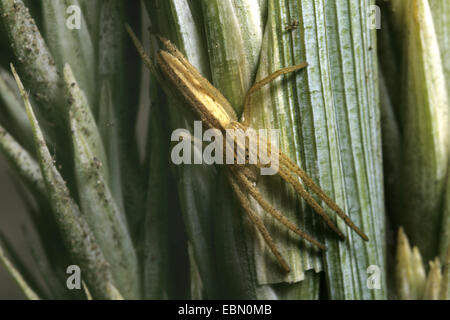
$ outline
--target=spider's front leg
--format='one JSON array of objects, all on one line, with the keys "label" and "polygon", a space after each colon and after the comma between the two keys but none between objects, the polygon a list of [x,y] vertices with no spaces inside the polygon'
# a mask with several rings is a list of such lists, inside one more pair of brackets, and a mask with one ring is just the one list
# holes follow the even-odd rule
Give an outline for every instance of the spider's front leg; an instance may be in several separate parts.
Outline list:
[{"label": "spider's front leg", "polygon": [[250,107],[251,97],[254,93],[266,85],[270,83],[282,75],[300,70],[307,67],[308,65],[306,62],[301,64],[292,66],[280,69],[259,81],[256,82],[247,92],[244,100],[243,119],[241,123],[247,126],[249,125],[250,115],[249,110],[250,112]]}]

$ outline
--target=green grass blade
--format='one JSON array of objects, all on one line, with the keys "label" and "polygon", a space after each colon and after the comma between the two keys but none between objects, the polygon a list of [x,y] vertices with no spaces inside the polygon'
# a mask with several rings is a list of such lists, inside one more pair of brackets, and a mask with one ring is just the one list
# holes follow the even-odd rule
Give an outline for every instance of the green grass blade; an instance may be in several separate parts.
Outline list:
[{"label": "green grass blade", "polygon": [[[380,114],[378,96],[378,84],[375,31],[369,27],[369,8],[375,1],[343,1],[303,2],[299,3],[299,11],[303,12],[303,29],[315,20],[317,36],[313,31],[308,31],[304,43],[305,57],[309,64],[307,80],[299,83],[300,88],[308,88],[311,101],[307,102],[305,112],[310,114],[307,118],[313,119],[314,138],[303,142],[305,158],[312,154],[317,166],[312,172],[320,173],[320,184],[328,194],[334,195],[335,200],[346,212],[368,235],[370,242],[364,242],[353,232],[339,222],[339,227],[345,230],[347,238],[344,242],[339,242],[334,239],[325,239],[329,249],[325,255],[327,281],[330,299],[386,299],[385,226],[381,143]],[[370,289],[367,283],[369,276],[367,269],[375,265],[379,270],[379,289]],[[302,127],[303,137],[309,137],[309,129],[307,124]],[[322,94],[314,92],[319,84],[322,88]],[[307,14],[311,9],[314,14]],[[318,104],[323,106],[318,111]]]},{"label": "green grass blade", "polygon": [[100,89],[100,102],[98,116],[99,126],[108,156],[110,175],[110,186],[118,205],[125,209],[132,233],[138,228],[141,220],[144,200],[143,183],[135,136],[136,110],[139,86],[135,86],[135,79],[139,79],[139,74],[136,70],[133,63],[126,59],[129,42],[125,39],[124,22],[126,18],[125,11],[127,7],[122,1],[114,0],[101,2],[99,21],[101,27],[99,31],[99,61],[97,69]]},{"label": "green grass blade", "polygon": [[[435,30],[440,52],[441,60],[446,83],[447,93],[447,98],[450,99],[450,41],[449,37],[450,29],[450,2],[443,0],[434,0],[429,2]],[[441,230],[439,244],[439,252],[440,260],[444,263],[447,259],[448,249],[450,246],[450,175],[449,177],[444,198],[443,216],[441,226]],[[449,111],[450,113],[450,102],[449,104]],[[450,173],[450,168],[447,174]],[[450,128],[449,130],[449,136],[450,134]]]},{"label": "green grass blade", "polygon": [[68,65],[64,69],[65,84],[72,103],[70,107],[71,115],[70,117],[75,159],[75,170],[81,207],[85,217],[95,236],[106,259],[109,263],[117,286],[124,296],[128,298],[135,298],[139,297],[138,267],[136,254],[131,240],[125,215],[118,207],[112,195],[108,185],[106,162],[100,136],[86,99],[78,86]]},{"label": "green grass blade", "polygon": [[168,184],[169,178],[169,172],[167,164],[168,158],[168,146],[166,141],[169,141],[168,131],[164,121],[163,113],[161,109],[162,106],[154,104],[151,109],[149,127],[149,172],[147,196],[142,242],[144,289],[146,299],[164,299],[168,298],[168,282],[170,281],[169,256],[169,230],[168,201],[172,201],[174,196],[169,194]]},{"label": "green grass blade", "polygon": [[99,38],[99,30],[101,26],[101,22],[99,24],[100,10],[103,1],[82,0],[78,0],[79,5],[80,4],[82,12],[86,21],[87,26],[90,33],[93,45],[95,50],[97,51],[97,45]]},{"label": "green grass blade", "polygon": [[402,120],[403,134],[403,155],[401,179],[399,181],[402,192],[400,209],[396,214],[398,224],[404,226],[406,233],[413,244],[418,246],[425,261],[433,259],[437,254],[442,211],[442,202],[448,169],[448,163],[450,155],[450,106],[446,88],[443,62],[441,58],[438,41],[429,4],[427,0],[414,0],[404,9],[406,18],[404,31],[405,38],[403,44],[405,55],[402,72],[404,81],[403,90]]},{"label": "green grass blade", "polygon": [[70,65],[66,64],[64,68],[64,85],[65,92],[69,106],[69,110],[72,112],[72,116],[76,121],[80,127],[79,128],[83,133],[85,137],[87,146],[92,154],[92,157],[97,159],[101,164],[100,173],[104,180],[108,182],[108,168],[104,149],[100,134],[90,108],[89,103],[85,94],[79,86],[78,81],[73,73]]},{"label": "green grass blade", "polygon": [[[377,265],[384,273],[384,213],[381,164],[381,150],[377,93],[376,87],[377,69],[375,58],[375,40],[373,31],[368,29],[363,18],[368,10],[369,2],[353,2],[349,4],[342,1],[295,1],[287,3],[280,1],[268,1],[268,20],[256,79],[260,79],[282,67],[309,62],[307,70],[287,77],[296,81],[279,80],[275,82],[252,100],[251,124],[256,128],[274,127],[281,129],[281,148],[305,169],[369,235],[371,241],[367,244],[346,229],[347,241],[341,244],[329,233],[324,237],[329,248],[325,255],[329,294],[332,299],[384,298],[386,290],[383,273],[381,280],[382,290],[369,290],[366,283],[368,276],[366,269],[371,265]],[[297,246],[297,251],[289,250],[289,261],[294,267],[294,281],[302,280],[302,273],[308,269],[321,269],[318,260],[308,258],[307,249]],[[275,271],[256,259],[259,281],[278,282]],[[300,225],[306,229],[317,230],[318,223],[311,219],[312,213],[308,208],[300,218]],[[280,202],[291,219],[299,219],[295,205],[284,200]],[[289,32],[284,28],[297,20],[299,24],[296,30]],[[282,236],[276,240],[286,245],[290,237]]]},{"label": "green grass blade", "polygon": [[450,95],[450,36],[449,38],[450,30],[450,2],[445,0],[430,0],[429,3],[433,19],[433,24],[436,32],[436,36],[438,43],[446,81],[447,95]]},{"label": "green grass blade", "polygon": [[34,188],[43,195],[45,194],[45,186],[44,182],[39,165],[34,158],[30,155],[28,151],[24,150],[20,144],[0,125],[0,149],[4,154],[8,158],[19,174],[28,184],[30,187]]},{"label": "green grass blade", "polygon": [[74,29],[72,30],[67,27],[67,21],[70,21],[69,16],[66,12],[71,4],[79,8],[81,7],[77,0],[65,0],[59,1],[43,0],[42,3],[46,42],[55,60],[58,70],[61,71],[66,63],[70,64],[81,89],[85,92],[91,107],[95,111],[96,101],[95,93],[96,89],[95,68],[95,51],[86,21],[83,13],[78,17],[80,21],[80,29]]},{"label": "green grass blade", "polygon": [[[244,96],[249,87],[254,81],[256,68],[271,68],[273,72],[282,67],[282,65],[267,65],[279,58],[274,54],[276,38],[284,31],[284,24],[278,20],[277,13],[274,9],[274,2],[269,1],[268,20],[257,23],[253,22],[262,16],[259,10],[255,10],[251,13],[245,12],[242,16],[236,7],[229,7],[218,0],[212,4],[205,5],[206,11],[214,9],[216,5],[220,10],[214,12],[217,16],[204,20],[208,23],[206,29],[212,29],[213,22],[217,19],[227,19],[234,12],[226,12],[232,10],[237,10],[231,22],[215,28],[222,28],[219,33],[225,35],[226,39],[217,47],[210,46],[209,50],[212,62],[213,74],[222,81],[216,85],[230,101],[236,100],[234,106],[240,106],[237,111],[242,110],[242,104]],[[287,275],[281,273],[276,264],[270,262],[273,258],[258,238],[248,237],[254,244],[254,252],[249,258],[255,260],[258,284],[269,284],[283,282],[296,282],[304,280],[306,270],[311,269],[321,270],[320,256],[303,245],[299,247],[299,240],[277,224],[258,207],[254,207],[263,218],[282,253],[286,258],[293,270]],[[272,184],[258,183],[265,197],[292,220],[298,223],[298,201],[291,191],[279,180],[274,181],[271,178]],[[252,128],[269,128],[272,120],[266,120],[264,109],[260,109],[262,101],[252,104],[252,117],[250,121]],[[236,28],[243,31],[238,35],[253,34],[259,34],[259,47],[250,46],[247,39],[234,36]],[[247,86],[233,91],[222,88],[222,83],[234,84],[247,82]],[[261,53],[260,60],[254,58],[251,65],[233,59],[234,55],[242,57],[251,56],[258,57]],[[239,66],[239,76],[247,80],[245,81],[236,79],[236,71],[232,73],[233,77],[227,71]],[[270,190],[283,189],[285,196],[280,197],[280,193],[271,194]],[[283,110],[279,102],[272,101],[274,109]],[[251,227],[243,233],[255,234],[256,230]],[[231,53],[223,52],[224,48],[235,48]],[[288,143],[285,138],[281,144],[284,148]],[[262,33],[265,22],[265,29],[264,39]],[[305,300],[314,296],[304,296]],[[233,23],[233,19],[237,20],[237,23]],[[285,66],[291,66],[288,62]],[[285,39],[288,45],[289,40]],[[233,40],[232,44],[227,43]],[[225,69],[221,66],[225,64]]]},{"label": "green grass blade", "polygon": [[[212,82],[224,95],[230,102],[237,113],[242,113],[244,95],[253,83],[260,54],[265,22],[263,18],[266,14],[266,7],[252,1],[235,2],[209,1],[202,3],[204,27],[206,31],[206,37],[211,68]],[[252,299],[274,297],[274,293],[268,288],[259,287],[256,268],[254,258],[262,253],[253,247],[255,246],[252,240],[257,232],[255,228],[247,222],[245,214],[240,211],[240,204],[234,199],[234,195],[228,187],[228,180],[221,177],[220,184],[217,188],[217,200],[219,214],[214,215],[215,241],[215,250],[219,253],[217,258],[217,266],[219,274],[224,275],[220,278],[224,297],[247,298]],[[235,276],[239,274],[239,280]]]},{"label": "green grass blade", "polygon": [[[400,107],[402,96],[401,92],[402,82],[401,67],[402,69],[401,39],[398,39],[399,34],[395,31],[397,19],[393,19],[391,13],[391,2],[376,2],[380,6],[380,10],[385,14],[381,14],[381,29],[377,31],[377,45],[378,61],[383,74],[384,87],[387,91],[388,95],[386,97],[380,86],[380,99],[383,109],[383,99],[390,99],[392,106],[392,111],[394,114],[397,125],[401,130],[401,107]],[[385,139],[383,137],[383,143],[385,143]],[[385,195],[389,196],[387,191]]]},{"label": "green grass blade", "polygon": [[14,53],[19,63],[27,88],[31,89],[33,93],[33,97],[39,105],[42,113],[46,115],[46,119],[51,122],[61,118],[61,114],[58,115],[59,108],[56,107],[62,102],[62,97],[59,85],[61,81],[53,58],[33,19],[25,6],[21,0],[0,0],[0,15],[2,19],[9,37]]},{"label": "green grass blade", "polygon": [[0,67],[0,118],[4,124],[8,124],[8,129],[13,135],[28,151],[32,152],[33,137],[30,125],[25,111],[20,100],[18,91],[13,86],[15,83],[13,78],[4,69]]},{"label": "green grass blade", "polygon": [[[29,267],[20,254],[18,249],[16,250],[5,235],[0,232],[0,245],[4,255],[8,258],[10,262],[14,267],[21,275],[24,280],[28,285],[41,299],[45,299],[48,297],[47,292],[41,282],[39,282],[38,277],[32,268]],[[29,253],[33,253],[33,249],[26,252]]]},{"label": "green grass blade", "polygon": [[12,68],[13,72],[21,94],[24,101],[27,113],[30,120],[35,140],[35,144],[41,170],[45,183],[47,192],[53,212],[66,244],[67,248],[73,256],[75,260],[83,271],[86,281],[92,289],[94,295],[98,298],[102,298],[107,299],[111,298],[111,285],[112,278],[110,269],[91,231],[74,200],[72,198],[65,182],[56,168],[51,155],[46,145],[43,135],[36,118],[21,81],[13,67]]},{"label": "green grass blade", "polygon": [[[238,4],[219,1],[203,2],[204,21],[212,70],[212,81],[232,104],[237,112],[241,113],[245,94],[254,81],[260,57],[263,38],[264,26],[266,29],[267,3],[263,3],[259,6],[253,2],[247,1]],[[271,262],[273,258],[270,253],[266,255],[260,246],[261,240],[255,240],[256,229],[247,223],[243,213],[235,214],[240,205],[236,204],[224,207],[216,221],[217,234],[216,239],[217,250],[222,253],[218,266],[221,273],[225,275],[224,285],[227,291],[232,294],[239,294],[264,298],[277,298],[277,286],[258,286],[262,284],[275,283],[284,281],[284,275],[280,273],[276,264]],[[286,232],[281,232],[284,236],[277,238],[277,229],[273,235],[277,242],[282,241],[283,245],[279,246],[284,253],[291,252],[288,259],[293,269],[286,280],[290,282],[304,280],[303,260],[297,259],[299,253],[298,240],[294,238],[289,247],[285,246]],[[318,296],[312,292],[303,291],[301,296],[295,296],[300,293],[296,284],[279,293],[284,296],[289,295],[291,299],[312,299]],[[234,196],[228,192],[223,193],[223,188],[220,188],[220,201],[227,202]],[[280,200],[265,193],[271,203],[281,203],[287,199]],[[283,213],[292,210],[293,206],[282,206]],[[240,274],[242,278],[238,281],[231,281],[235,274]],[[311,275],[312,282],[317,281],[317,277]],[[254,128],[266,128],[259,124]],[[215,21],[225,21],[219,25]],[[270,217],[265,222],[271,223]]]},{"label": "green grass blade", "polygon": [[40,300],[40,299],[37,295],[30,287],[26,282],[20,273],[13,265],[10,261],[5,255],[2,249],[1,244],[0,247],[0,260],[5,267],[17,283],[25,295],[29,300]]},{"label": "green grass blade", "polygon": [[242,113],[244,97],[247,91],[253,83],[260,54],[264,28],[263,11],[259,4],[254,1],[214,1],[203,1],[203,18],[205,25],[206,36],[211,67],[212,67],[212,77],[213,83],[227,98],[238,114]]},{"label": "green grass blade", "polygon": [[[217,284],[217,276],[215,266],[215,257],[213,243],[213,234],[211,230],[213,214],[212,210],[216,168],[209,166],[194,166],[189,165],[175,167],[175,173],[181,208],[183,213],[188,238],[193,248],[193,255],[197,263],[204,286],[207,298],[220,298],[220,289]],[[198,1],[174,0],[170,1],[146,1],[147,9],[155,31],[174,42],[177,47],[185,54],[190,62],[205,76],[209,76],[209,61],[207,55],[206,45],[202,32],[201,8]],[[168,96],[169,129],[186,128],[193,133],[193,124],[194,118],[180,102]]]},{"label": "green grass blade", "polygon": [[115,116],[113,96],[112,90],[109,82],[105,81],[102,86],[99,104],[99,115],[98,126],[105,148],[109,179],[109,184],[115,200],[121,209],[124,210],[122,187],[120,156],[117,127],[115,124],[116,118]]},{"label": "green grass blade", "polygon": [[401,134],[395,114],[390,94],[386,84],[384,74],[380,71],[379,75],[380,91],[381,123],[383,140],[383,158],[386,194],[386,205],[388,212],[393,212],[398,202],[400,192],[398,184],[398,179],[400,178],[401,166]]},{"label": "green grass blade", "polygon": [[[383,298],[386,291],[383,273],[381,280],[382,290],[370,291],[366,283],[367,276],[366,268],[375,263],[384,272],[384,228],[381,163],[381,147],[378,120],[379,115],[376,84],[376,72],[374,35],[359,18],[367,13],[368,3],[336,4],[327,1],[314,4],[310,1],[290,3],[287,7],[277,1],[269,1],[269,20],[273,25],[267,26],[265,44],[260,59],[260,77],[280,67],[311,60],[313,67],[308,69],[308,77],[300,75],[296,83],[296,91],[292,85],[274,99],[276,85],[269,90],[273,94],[252,102],[257,108],[252,122],[258,128],[274,124],[284,130],[282,145],[286,146],[292,158],[301,159],[307,170],[345,208],[352,208],[351,216],[369,235],[372,243],[364,244],[348,231],[349,241],[344,244],[337,244],[336,240],[327,236],[327,241],[334,251],[326,256],[331,298]],[[261,253],[259,249],[252,249],[254,238],[247,239],[242,235],[249,234],[248,229],[240,218],[228,213],[234,212],[237,206],[228,202],[220,205],[226,207],[217,217],[216,247],[225,277],[240,275],[240,281],[226,281],[224,292],[238,293],[247,297],[257,297],[260,293],[267,294],[271,291],[258,288],[254,271],[260,272],[259,281],[268,283],[281,281],[273,278],[273,273],[259,260],[255,269],[253,258]],[[236,36],[235,32],[206,24],[224,20],[235,24],[240,11],[226,3],[211,2],[202,4],[207,32],[219,38],[208,38],[209,53],[212,58],[213,79],[220,78],[220,72],[229,69],[222,66],[237,56],[231,46],[222,45],[219,40],[225,41],[226,36]],[[242,75],[231,74],[234,79],[241,79],[240,84],[231,84],[230,79],[220,80],[227,84],[220,90],[230,92],[230,100],[242,98],[246,90]],[[179,24],[169,24],[169,38],[187,54],[188,59],[192,61],[183,43],[183,32],[171,29]],[[312,268],[320,270],[319,264],[296,257],[294,263],[305,263],[294,276],[299,282],[305,269]],[[284,30],[285,24],[290,24],[296,18],[301,21],[298,32],[294,32],[295,37]],[[342,24],[337,23],[336,12],[346,18]],[[231,195],[221,188],[220,193],[228,199]],[[242,52],[241,58],[258,56]],[[243,75],[250,73],[243,62]],[[238,49],[245,40],[238,37]],[[299,136],[294,140],[290,130]],[[196,259],[202,275],[202,264]],[[333,97],[335,91],[344,93]],[[251,18],[241,24],[252,23]],[[343,56],[337,55],[341,47]],[[366,83],[366,73],[371,81]],[[311,296],[317,297],[312,288]],[[169,11],[177,8],[174,4]],[[247,83],[254,81],[251,76]],[[359,194],[350,192],[357,189]],[[354,38],[350,37],[350,28]],[[293,41],[293,47],[287,45]],[[331,34],[324,31],[331,29]]]}]

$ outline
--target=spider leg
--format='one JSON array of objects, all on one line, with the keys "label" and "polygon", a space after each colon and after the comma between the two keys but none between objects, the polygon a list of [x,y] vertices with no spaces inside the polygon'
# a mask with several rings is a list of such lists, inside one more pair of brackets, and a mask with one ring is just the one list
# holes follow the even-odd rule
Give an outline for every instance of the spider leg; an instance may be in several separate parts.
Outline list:
[{"label": "spider leg", "polygon": [[[289,174],[289,171],[299,176],[305,184],[325,202],[340,218],[364,240],[368,241],[367,235],[359,228],[355,225],[348,215],[346,215],[340,207],[328,196],[322,190],[305,172],[294,163],[283,153],[279,150],[279,156],[282,166],[286,167],[285,173]],[[237,126],[244,130],[250,118],[249,114],[251,95],[265,85],[271,82],[281,75],[301,69],[307,66],[307,63],[301,64],[281,69],[273,73],[267,77],[255,83],[248,91],[245,97],[244,104],[244,115],[243,124],[239,123]],[[297,185],[298,192],[301,189]],[[302,191],[300,195],[304,194],[302,186]],[[331,226],[327,220],[327,224]],[[340,231],[338,233],[342,237]],[[286,181],[293,180],[290,179]],[[307,202],[309,201],[305,198]]]},{"label": "spider leg", "polygon": [[348,215],[346,215],[340,207],[327,195],[323,191],[306,173],[306,172],[299,167],[294,163],[284,154],[280,151],[280,156],[281,164],[289,170],[294,173],[298,175],[311,190],[315,193],[334,211],[342,218],[347,225],[357,233],[360,237],[366,241],[368,241],[367,235],[359,228],[355,225]]},{"label": "spider leg", "polygon": [[[326,223],[341,239],[345,239],[344,234],[340,231],[336,225],[331,219],[325,212],[324,210],[316,201],[305,189],[298,181],[282,163],[280,163],[278,174],[282,179],[291,184],[299,195],[313,208],[314,212],[318,214]],[[261,163],[266,163],[269,158],[271,161],[274,154],[282,153],[278,149],[272,146],[268,140],[262,138],[258,134],[258,147],[263,143],[267,144],[267,150],[262,154],[264,155],[259,154],[257,155],[258,163],[255,165],[260,168],[265,166]],[[250,148],[246,148],[246,146],[239,143],[241,141],[233,141],[232,143],[236,143],[237,149],[241,152],[257,152]],[[240,129],[245,129],[246,126],[240,123],[236,122],[232,122],[229,126]],[[227,148],[228,146],[230,143],[227,143]],[[257,148],[261,151],[259,147]]]},{"label": "spider leg", "polygon": [[319,242],[313,238],[308,234],[300,229],[285,216],[283,215],[266,201],[259,192],[256,187],[254,187],[244,174],[240,171],[240,167],[232,167],[231,169],[233,172],[236,179],[243,189],[246,189],[255,200],[260,204],[262,208],[276,219],[290,230],[297,234],[302,238],[323,250],[327,250],[326,246]]},{"label": "spider leg", "polygon": [[264,225],[263,222],[253,210],[249,201],[245,195],[243,194],[241,189],[233,176],[229,172],[228,177],[231,186],[236,196],[240,202],[245,212],[258,230],[281,266],[287,273],[290,272],[290,268],[285,259],[284,259],[274,243],[273,239],[267,229]]},{"label": "spider leg", "polygon": [[255,83],[247,92],[244,101],[244,109],[243,113],[244,117],[243,122],[244,124],[248,124],[250,117],[249,113],[251,97],[253,93],[260,89],[267,84],[273,81],[278,77],[282,75],[296,71],[307,67],[308,63],[304,63],[296,65],[283,68],[278,70],[261,80]]},{"label": "spider leg", "polygon": [[160,81],[159,76],[159,75],[154,64],[146,53],[144,48],[134,32],[128,24],[125,24],[126,31],[127,31],[131,38],[139,54],[143,60],[145,64],[150,70]]},{"label": "spider leg", "polygon": [[343,240],[345,239],[345,235],[340,231],[336,225],[331,219],[325,212],[324,210],[316,201],[297,180],[296,178],[292,176],[286,168],[282,166],[280,166],[278,173],[279,176],[292,185],[298,194],[313,208],[314,212],[318,214],[333,231]]},{"label": "spider leg", "polygon": [[244,176],[248,181],[251,184],[253,184],[257,182],[257,173],[254,171],[254,167],[245,166],[241,166],[239,167],[240,171],[240,174],[244,175]]},{"label": "spider leg", "polygon": [[[368,242],[368,237],[343,211],[309,176],[306,172],[299,167],[282,152],[276,147],[272,146],[270,142],[262,137],[258,136],[258,146],[262,144],[267,144],[267,149],[266,154],[262,156],[271,158],[277,152],[280,164],[278,173],[283,179],[291,184],[295,189],[315,211],[317,213],[326,221],[327,225],[343,239],[346,238],[345,237],[324,211],[299,182],[290,174],[293,173],[300,177],[305,184],[307,186],[322,200],[352,229],[364,240]],[[245,125],[234,121],[231,125],[245,131],[246,127]],[[261,158],[261,154],[257,154],[259,161]],[[256,165],[261,168],[261,162]]]}]

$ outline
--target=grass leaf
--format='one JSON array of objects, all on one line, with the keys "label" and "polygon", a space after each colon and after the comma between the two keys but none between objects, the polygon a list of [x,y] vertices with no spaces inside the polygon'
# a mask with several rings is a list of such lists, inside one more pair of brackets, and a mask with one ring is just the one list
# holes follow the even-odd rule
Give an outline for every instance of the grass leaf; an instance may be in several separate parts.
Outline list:
[{"label": "grass leaf", "polygon": [[64,70],[66,88],[71,98],[71,126],[74,149],[75,165],[75,170],[82,211],[97,240],[100,247],[111,267],[111,271],[118,287],[124,296],[131,299],[139,296],[138,266],[136,254],[131,240],[125,215],[116,204],[108,185],[106,162],[100,135],[86,100],[73,76],[70,68],[67,64]]},{"label": "grass leaf", "polygon": [[[212,211],[216,169],[208,166],[177,166],[174,171],[177,181],[177,187],[189,242],[192,244],[194,256],[198,266],[206,294],[205,298],[217,298],[221,297],[220,289],[217,284],[218,278],[216,271],[213,243],[214,234],[211,229],[213,216]],[[204,75],[209,76],[209,61],[207,57],[206,45],[202,32],[201,7],[199,1],[172,0],[170,1],[146,1],[147,8],[153,27],[158,33],[174,42],[177,47],[185,54],[190,62]],[[186,128],[192,133],[194,118],[179,101],[168,96],[169,129]]]},{"label": "grass leaf", "polygon": [[0,125],[0,148],[5,155],[10,161],[17,171],[24,179],[29,185],[39,191],[42,195],[45,194],[45,187],[44,182],[39,165],[34,158],[30,155],[28,151],[24,150],[20,144]]},{"label": "grass leaf", "polygon": [[37,295],[30,287],[25,281],[22,276],[5,255],[2,249],[1,244],[0,246],[0,260],[11,275],[17,283],[22,290],[26,297],[30,300],[40,300],[40,299]]},{"label": "grass leaf", "polygon": [[111,272],[102,252],[97,243],[93,234],[75,202],[72,198],[64,180],[62,178],[55,166],[51,155],[47,147],[42,133],[22,83],[13,66],[12,68],[13,74],[17,83],[24,102],[34,135],[36,149],[42,174],[45,182],[47,192],[53,212],[68,249],[84,273],[86,281],[93,291],[93,293],[96,297],[106,299],[111,298],[111,283],[112,279]]},{"label": "grass leaf", "polygon": [[450,155],[450,106],[446,88],[443,62],[441,58],[438,41],[428,0],[413,0],[404,8],[405,23],[403,47],[405,54],[403,65],[403,95],[402,114],[401,118],[403,131],[402,170],[399,181],[402,192],[399,209],[396,213],[397,223],[405,228],[406,232],[412,243],[418,246],[425,261],[432,260],[437,253],[442,210],[442,202]]},{"label": "grass leaf", "polygon": [[54,57],[58,70],[62,70],[65,64],[70,64],[82,90],[86,93],[91,108],[96,107],[96,98],[95,94],[97,81],[95,80],[96,73],[92,71],[95,70],[95,51],[86,21],[83,14],[78,17],[80,21],[79,29],[70,29],[67,25],[71,20],[66,11],[72,5],[80,8],[80,3],[76,0],[63,0],[59,1],[43,0],[42,2],[44,26],[45,30],[45,38],[53,57]]},{"label": "grass leaf", "polygon": [[3,123],[7,124],[8,128],[7,128],[20,143],[23,146],[30,152],[32,151],[33,139],[31,128],[25,111],[20,100],[20,96],[17,90],[12,87],[15,83],[13,78],[4,69],[0,67],[0,102],[3,102],[0,106],[0,117]]},{"label": "grass leaf", "polygon": [[0,15],[3,21],[11,43],[12,47],[20,66],[28,87],[33,91],[33,97],[39,104],[42,109],[42,113],[46,115],[46,119],[51,122],[57,119],[61,119],[58,108],[53,107],[60,105],[62,98],[60,87],[61,80],[54,60],[44,40],[28,10],[21,0],[0,0]]},{"label": "grass leaf", "polygon": [[[308,69],[276,81],[262,90],[252,101],[251,123],[254,128],[278,128],[281,132],[280,148],[304,168],[312,177],[368,234],[370,242],[365,243],[346,228],[347,241],[340,242],[314,219],[309,208],[299,211],[294,202],[279,201],[289,218],[298,219],[300,212],[300,224],[303,228],[315,230],[312,234],[322,233],[329,249],[325,254],[325,268],[330,299],[357,299],[384,298],[386,293],[384,274],[380,274],[381,290],[369,290],[366,283],[368,276],[366,269],[373,264],[385,271],[384,250],[384,213],[381,162],[381,147],[376,75],[375,42],[374,32],[368,28],[364,18],[368,11],[369,2],[317,1],[294,1],[287,3],[272,0],[268,2],[268,16],[256,80],[260,79],[282,67],[308,62]],[[289,249],[289,261],[295,270],[290,281],[300,281],[304,270],[313,269],[320,270],[319,261],[308,257],[307,249],[297,246],[297,251]],[[266,266],[262,269],[262,263],[256,259],[256,271],[266,273],[266,281],[281,281],[273,278],[274,270]],[[276,241],[289,244],[285,231]],[[288,25],[297,25],[292,32],[285,29]],[[267,190],[280,190],[272,185]]]}]

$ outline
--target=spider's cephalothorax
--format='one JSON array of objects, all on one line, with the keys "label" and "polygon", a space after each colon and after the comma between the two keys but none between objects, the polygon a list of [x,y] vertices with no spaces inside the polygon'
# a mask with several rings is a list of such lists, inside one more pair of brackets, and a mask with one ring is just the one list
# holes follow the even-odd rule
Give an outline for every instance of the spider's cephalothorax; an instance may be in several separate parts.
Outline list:
[{"label": "spider's cephalothorax", "polygon": [[[367,241],[367,236],[360,230],[334,201],[299,167],[284,154],[263,137],[257,136],[257,144],[266,146],[267,153],[263,155],[254,153],[253,149],[240,139],[224,139],[225,148],[231,148],[235,154],[244,154],[246,158],[253,157],[257,159],[255,163],[251,164],[247,161],[242,164],[232,164],[226,165],[228,179],[233,190],[245,212],[261,234],[281,266],[286,272],[290,272],[290,267],[280,253],[267,229],[260,218],[251,207],[248,195],[255,199],[264,210],[289,229],[307,241],[321,249],[326,250],[325,246],[300,229],[266,201],[254,184],[255,176],[252,166],[261,168],[275,156],[279,162],[279,167],[277,173],[281,178],[293,186],[296,191],[341,239],[346,238],[319,204],[298,180],[298,176],[304,184],[332,209],[351,228],[363,239]],[[199,117],[205,126],[217,129],[223,132],[228,129],[244,132],[249,128],[247,124],[251,94],[281,75],[307,67],[306,63],[281,69],[253,85],[247,93],[244,103],[244,122],[239,122],[236,114],[227,99],[206,79],[199,72],[170,41],[160,38],[165,48],[157,53],[156,66],[146,54],[142,46],[130,27],[125,26],[145,63],[161,83],[165,87],[175,88],[176,90]]]}]

